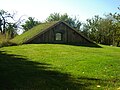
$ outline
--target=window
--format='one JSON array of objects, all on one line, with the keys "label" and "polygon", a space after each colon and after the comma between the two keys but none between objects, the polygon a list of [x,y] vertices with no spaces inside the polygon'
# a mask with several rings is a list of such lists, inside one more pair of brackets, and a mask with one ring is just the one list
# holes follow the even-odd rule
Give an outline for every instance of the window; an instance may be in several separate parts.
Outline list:
[{"label": "window", "polygon": [[56,35],[55,40],[62,40],[62,34],[60,33],[56,33],[55,37]]}]

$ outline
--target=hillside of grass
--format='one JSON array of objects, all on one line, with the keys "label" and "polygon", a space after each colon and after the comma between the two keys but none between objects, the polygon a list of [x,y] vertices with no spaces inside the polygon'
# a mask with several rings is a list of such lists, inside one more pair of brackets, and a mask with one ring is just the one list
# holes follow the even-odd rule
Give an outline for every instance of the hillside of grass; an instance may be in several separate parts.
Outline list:
[{"label": "hillside of grass", "polygon": [[81,46],[64,45],[56,44],[27,44],[29,45],[25,45],[6,47],[0,48],[0,90],[119,90],[120,88],[120,48],[116,47],[105,46],[101,46],[102,48],[85,47]]},{"label": "hillside of grass", "polygon": [[16,44],[22,44],[29,40],[30,39],[37,35],[41,32],[52,26],[58,22],[56,20],[55,22],[45,23],[41,23],[41,24],[34,27],[21,35],[16,36],[15,38],[10,41],[11,43]]}]

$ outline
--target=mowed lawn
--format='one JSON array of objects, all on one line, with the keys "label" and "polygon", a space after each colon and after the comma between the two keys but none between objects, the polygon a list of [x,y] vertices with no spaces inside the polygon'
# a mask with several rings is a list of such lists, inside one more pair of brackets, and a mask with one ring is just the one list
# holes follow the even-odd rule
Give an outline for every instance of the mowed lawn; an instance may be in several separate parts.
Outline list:
[{"label": "mowed lawn", "polygon": [[26,45],[14,46],[0,48],[0,90],[120,90],[120,48],[118,47],[105,46],[101,45],[102,48],[89,47],[79,46],[66,45],[54,44],[30,44]]}]

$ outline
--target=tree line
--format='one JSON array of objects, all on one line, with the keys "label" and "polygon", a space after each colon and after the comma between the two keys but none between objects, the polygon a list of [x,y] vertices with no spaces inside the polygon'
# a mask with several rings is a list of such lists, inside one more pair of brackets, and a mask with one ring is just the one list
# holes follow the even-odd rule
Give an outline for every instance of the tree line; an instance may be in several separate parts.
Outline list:
[{"label": "tree line", "polygon": [[[55,13],[50,14],[44,22],[41,22],[32,17],[28,17],[28,19],[23,23],[24,19],[23,21],[20,17],[17,21],[14,20],[15,14],[15,13],[12,14],[3,10],[0,10],[0,33],[4,35],[8,35],[11,38],[15,37],[17,34],[19,28],[22,28],[23,32],[23,33],[27,31],[33,27],[42,23],[46,23],[54,21],[63,21],[70,25],[70,26],[74,28],[85,35],[85,36],[89,38],[97,43],[108,45],[120,46],[120,14],[118,13],[110,13],[104,16],[106,17],[103,18],[98,15],[95,15],[93,18],[89,19],[86,20],[86,23],[83,23],[75,17],[74,18],[70,17],[66,12],[65,14]],[[120,10],[119,7],[118,9]]]},{"label": "tree line", "polygon": [[83,34],[91,39],[96,42],[102,44],[111,45],[120,46],[120,14],[116,13],[115,14],[109,13],[111,14],[105,15],[105,18],[102,18],[98,16],[95,16],[91,19],[87,19],[87,23],[83,24],[82,32]]}]

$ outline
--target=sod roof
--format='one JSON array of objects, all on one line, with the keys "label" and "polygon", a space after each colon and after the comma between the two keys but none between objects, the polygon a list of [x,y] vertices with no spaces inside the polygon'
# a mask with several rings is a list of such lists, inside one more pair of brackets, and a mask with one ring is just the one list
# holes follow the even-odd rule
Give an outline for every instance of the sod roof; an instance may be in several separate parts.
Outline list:
[{"label": "sod roof", "polygon": [[22,44],[26,42],[36,36],[40,33],[55,25],[60,21],[55,21],[53,22],[47,23],[43,23],[34,27],[26,32],[22,34],[17,36],[13,39],[9,42],[11,42],[15,44]]},{"label": "sod roof", "polygon": [[83,35],[79,32],[73,28],[66,23],[62,21],[53,21],[55,22],[43,23],[34,27],[26,32],[22,34],[17,36],[10,41],[11,43],[16,44],[23,44],[28,42],[32,40],[39,35],[52,28],[62,22],[63,23],[69,27],[73,30],[77,32],[78,33],[80,34],[78,35],[80,35],[87,40],[87,41],[92,43],[95,44],[95,43],[88,38]]}]

